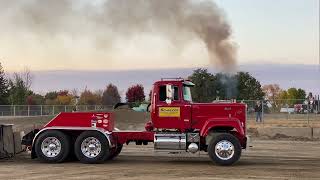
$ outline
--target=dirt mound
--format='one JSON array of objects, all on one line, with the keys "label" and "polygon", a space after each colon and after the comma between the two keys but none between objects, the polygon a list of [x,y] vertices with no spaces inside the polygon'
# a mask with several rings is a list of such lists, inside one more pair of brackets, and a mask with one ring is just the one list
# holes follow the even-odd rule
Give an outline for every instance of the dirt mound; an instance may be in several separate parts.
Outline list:
[{"label": "dirt mound", "polygon": [[284,134],[278,133],[273,136],[267,135],[265,135],[255,136],[256,139],[267,140],[281,140],[298,141],[319,141],[319,139],[317,138],[300,137],[299,136],[295,137],[286,135]]},{"label": "dirt mound", "polygon": [[121,110],[116,110],[114,111],[115,119],[115,127],[119,129],[126,130],[144,130],[144,124],[150,120],[150,113],[142,112],[136,112],[132,110],[124,109],[119,109]]},{"label": "dirt mound", "polygon": [[30,131],[35,128],[39,128],[41,127],[50,121],[54,116],[44,116],[40,117],[1,117],[0,120],[0,124],[14,124],[13,129],[15,132],[19,131],[23,131],[27,132]]},{"label": "dirt mound", "polygon": [[253,137],[258,137],[259,135],[258,129],[256,128],[249,128],[247,131],[248,134]]},{"label": "dirt mound", "polygon": [[318,139],[313,139],[305,137],[298,137],[288,136],[284,134],[277,133],[277,134],[271,137],[268,138],[278,140],[286,139],[285,140],[300,141],[311,141],[316,140]]}]

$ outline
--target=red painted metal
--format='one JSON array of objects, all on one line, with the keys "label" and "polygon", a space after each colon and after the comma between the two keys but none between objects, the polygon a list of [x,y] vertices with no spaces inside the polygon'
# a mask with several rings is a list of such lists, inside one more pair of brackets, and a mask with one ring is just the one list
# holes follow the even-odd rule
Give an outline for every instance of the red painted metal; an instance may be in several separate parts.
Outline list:
[{"label": "red painted metal", "polygon": [[154,129],[154,127],[152,121],[150,121],[146,123],[145,126],[145,130],[148,131],[153,131]]},{"label": "red painted metal", "polygon": [[[112,112],[85,112],[61,113],[47,124],[43,128],[52,127],[70,127],[70,129],[74,127],[92,127],[102,129],[109,132],[120,145],[130,141],[153,142],[155,130],[164,129],[177,130],[181,132],[198,131],[203,140],[213,128],[222,128],[233,129],[235,134],[241,142],[241,143],[245,148],[246,136],[246,105],[239,103],[192,103],[183,99],[183,92],[184,80],[180,79],[179,80],[165,81],[161,81],[155,82],[152,90],[151,111],[151,122],[148,122],[145,127],[146,131],[114,131],[114,120]],[[160,86],[164,86],[168,84],[178,87],[178,99],[171,102],[171,105],[159,100],[159,90]],[[180,115],[173,117],[160,117],[158,109],[162,107],[175,107],[180,108]]]},{"label": "red painted metal", "polygon": [[[159,81],[154,84],[153,93],[153,98],[151,104],[153,105],[151,111],[151,118],[155,128],[172,129],[178,129],[183,132],[185,131],[185,130],[190,128],[190,124],[183,121],[181,116],[179,117],[159,117],[159,108],[164,107],[180,107],[180,112],[186,116],[183,118],[189,119],[191,118],[191,113],[186,113],[187,109],[185,109],[185,105],[188,105],[189,103],[184,101],[183,99],[182,90],[182,84],[183,80],[178,80],[180,81]],[[166,84],[170,84],[173,86],[177,86],[179,89],[179,100],[173,100],[171,104],[170,105],[163,101],[159,101],[159,94],[160,86],[165,86]],[[187,116],[190,116],[190,117],[187,118]]]},{"label": "red painted metal", "polygon": [[96,112],[76,112],[70,113],[62,112],[54,118],[47,124],[43,128],[53,127],[92,127],[101,128],[105,130],[110,132],[113,131],[114,127],[114,121],[113,114],[109,112],[102,112],[104,113]]},{"label": "red painted metal", "polygon": [[245,136],[243,128],[241,127],[241,123],[238,119],[232,118],[230,118],[227,122],[225,119],[213,118],[214,119],[207,120],[203,126],[200,131],[200,136],[204,137],[208,135],[209,131],[212,129],[221,127],[222,130],[223,128],[224,127],[233,127],[240,135]]},{"label": "red painted metal", "polygon": [[116,131],[112,133],[115,138],[119,144],[124,144],[131,141],[142,142],[153,142],[154,140],[154,136],[155,132],[149,131]]},{"label": "red painted metal", "polygon": [[204,131],[208,131],[214,127],[221,126],[225,126],[234,127],[240,134],[245,136],[246,124],[246,105],[241,103],[192,103],[192,126],[196,129],[200,129]]}]

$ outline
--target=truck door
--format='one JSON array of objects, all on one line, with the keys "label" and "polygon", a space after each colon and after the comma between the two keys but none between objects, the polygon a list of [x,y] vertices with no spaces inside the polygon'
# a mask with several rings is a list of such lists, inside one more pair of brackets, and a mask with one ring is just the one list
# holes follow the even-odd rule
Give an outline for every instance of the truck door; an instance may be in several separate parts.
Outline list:
[{"label": "truck door", "polygon": [[191,105],[189,104],[184,103],[182,99],[182,93],[181,89],[182,88],[177,85],[172,85],[173,97],[172,95],[171,102],[168,102],[166,85],[161,85],[163,86],[159,86],[159,92],[158,94],[159,96],[157,100],[158,102],[156,106],[156,119],[154,122],[154,124],[156,128],[168,129],[181,129],[179,130],[189,129],[191,126]]}]

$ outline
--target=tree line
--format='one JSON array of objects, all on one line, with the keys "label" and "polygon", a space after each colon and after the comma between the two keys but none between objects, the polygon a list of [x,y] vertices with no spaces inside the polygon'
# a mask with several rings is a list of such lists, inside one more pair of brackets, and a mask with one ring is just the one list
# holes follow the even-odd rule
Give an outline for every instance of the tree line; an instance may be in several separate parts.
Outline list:
[{"label": "tree line", "polygon": [[192,89],[192,97],[195,102],[211,102],[215,100],[233,99],[238,100],[258,100],[263,99],[265,94],[262,90],[261,83],[247,72],[239,72],[236,74],[225,74],[221,73],[213,74],[208,72],[207,69],[198,69],[193,72],[193,74],[188,78],[197,85]]},{"label": "tree line", "polygon": [[287,89],[283,89],[277,84],[270,84],[262,86],[260,82],[255,78],[247,72],[239,72],[235,74],[225,74],[219,73],[213,74],[208,72],[207,69],[198,69],[193,72],[193,74],[188,78],[197,85],[192,89],[192,97],[194,102],[211,102],[217,100],[225,100],[229,99],[236,100],[239,102],[244,102],[251,106],[253,106],[257,100],[264,101],[266,106],[267,105],[269,106],[264,109],[278,110],[282,107],[293,107],[297,104],[303,104],[310,103],[310,99],[314,101],[316,99],[311,92],[307,94],[305,90],[301,88],[297,88],[293,87]]},{"label": "tree line", "polygon": [[[197,85],[192,90],[193,102],[211,102],[215,100],[235,99],[238,100],[260,100],[267,99],[271,101],[283,100],[290,99],[305,99],[307,93],[302,89],[290,88],[286,90],[281,89],[279,85],[274,84],[261,86],[260,82],[247,72],[239,72],[235,74],[226,74],[220,73],[212,74],[206,69],[197,69],[187,78]],[[121,102],[121,97],[118,89],[116,85],[110,83],[102,90],[93,91],[87,88],[83,91],[79,92],[76,90],[63,90],[47,92],[47,93],[43,95],[32,91],[31,87],[32,81],[32,75],[27,69],[20,73],[14,73],[10,78],[6,77],[4,70],[0,62],[0,105],[114,105]],[[125,101],[129,103],[140,103],[150,99],[146,99],[143,85],[137,84],[128,88],[125,94]],[[299,103],[301,100],[297,100],[291,103]],[[149,96],[152,94],[149,91]]]},{"label": "tree line", "polygon": [[[39,94],[31,90],[32,78],[30,71],[26,68],[23,72],[17,73],[13,73],[12,77],[9,78],[8,79],[0,62],[0,105],[114,105],[117,103],[121,102],[121,97],[118,88],[113,84],[108,84],[104,90],[93,91],[87,88],[83,91],[79,93],[76,89],[72,90],[64,90],[54,91],[48,92],[44,95]],[[129,87],[126,93],[126,101],[131,103],[136,102],[142,102],[145,100],[144,89],[143,85],[137,84]]]},{"label": "tree line", "polygon": [[[197,102],[211,102],[215,100],[224,99],[234,99],[239,101],[244,100],[265,100],[275,102],[289,102],[290,105],[294,104],[301,103],[306,99],[306,91],[301,88],[295,88],[293,87],[286,90],[281,88],[278,84],[271,84],[262,86],[260,82],[255,78],[247,72],[239,72],[235,74],[221,74],[223,73],[212,74],[207,71],[207,69],[198,69],[193,72],[193,74],[188,78],[197,85],[192,90],[193,100]],[[313,95],[309,93],[308,97]]]}]

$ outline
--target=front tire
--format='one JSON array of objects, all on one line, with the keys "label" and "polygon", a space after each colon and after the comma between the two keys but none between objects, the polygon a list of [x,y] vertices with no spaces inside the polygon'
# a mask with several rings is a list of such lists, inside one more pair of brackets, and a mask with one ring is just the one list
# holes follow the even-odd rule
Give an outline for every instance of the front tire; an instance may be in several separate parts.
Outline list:
[{"label": "front tire", "polygon": [[219,165],[231,165],[238,161],[240,158],[242,149],[239,140],[234,136],[230,134],[224,133],[222,134],[217,134],[210,142],[207,150],[210,158],[214,162]]},{"label": "front tire", "polygon": [[102,133],[95,131],[86,131],[79,135],[75,142],[75,148],[74,146],[76,157],[77,155],[78,160],[82,162],[82,163],[91,164],[103,163],[110,155],[109,143],[107,139]]},{"label": "front tire", "polygon": [[55,163],[60,163],[64,161],[65,161],[69,154],[70,150],[70,139],[67,135],[60,131],[56,130],[48,130],[39,135],[35,143],[35,151],[37,156],[40,160],[44,162]]}]

